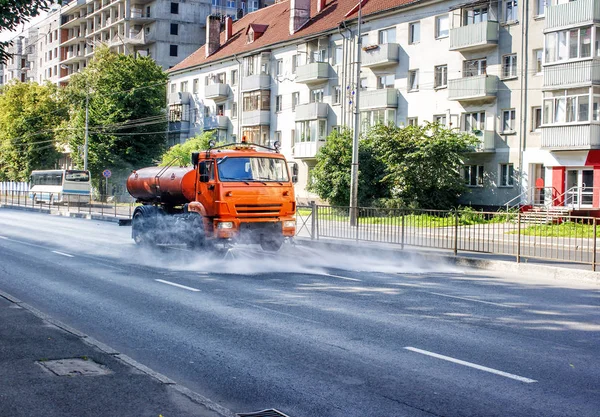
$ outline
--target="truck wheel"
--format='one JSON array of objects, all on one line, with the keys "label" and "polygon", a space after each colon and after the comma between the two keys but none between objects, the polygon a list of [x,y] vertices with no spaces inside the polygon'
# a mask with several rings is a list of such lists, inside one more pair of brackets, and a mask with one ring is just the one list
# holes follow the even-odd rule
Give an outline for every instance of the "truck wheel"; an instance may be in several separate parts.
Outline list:
[{"label": "truck wheel", "polygon": [[188,248],[193,249],[197,249],[205,246],[206,241],[205,236],[204,225],[204,221],[201,215],[193,212],[188,214],[187,222],[186,222],[189,227],[187,231],[187,244]]},{"label": "truck wheel", "polygon": [[261,235],[260,245],[263,250],[269,252],[275,252],[279,251],[284,241],[283,237],[277,236],[270,236],[266,237]]},{"label": "truck wheel", "polygon": [[153,245],[156,241],[156,227],[158,211],[154,206],[141,206],[136,208],[132,217],[132,237],[135,243],[139,245]]}]

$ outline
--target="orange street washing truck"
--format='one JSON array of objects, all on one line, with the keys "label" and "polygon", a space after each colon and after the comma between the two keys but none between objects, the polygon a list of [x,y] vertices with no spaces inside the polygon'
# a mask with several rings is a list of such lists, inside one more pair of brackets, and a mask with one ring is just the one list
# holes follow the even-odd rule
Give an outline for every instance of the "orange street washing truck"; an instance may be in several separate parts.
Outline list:
[{"label": "orange street washing truck", "polygon": [[245,137],[241,144],[231,144],[215,147],[213,142],[208,150],[192,153],[193,167],[150,167],[133,171],[127,181],[127,189],[130,195],[143,205],[136,207],[132,216],[132,237],[137,244],[186,244],[190,247],[200,247],[217,243],[258,243],[266,251],[278,251],[285,239],[295,236],[295,214],[296,206],[293,186],[285,158],[275,149],[245,143]]}]

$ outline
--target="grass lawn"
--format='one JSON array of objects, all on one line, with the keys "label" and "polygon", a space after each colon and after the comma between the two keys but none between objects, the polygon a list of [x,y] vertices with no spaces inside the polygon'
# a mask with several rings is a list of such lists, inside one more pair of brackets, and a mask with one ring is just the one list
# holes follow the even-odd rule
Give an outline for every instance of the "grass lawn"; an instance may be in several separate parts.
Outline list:
[{"label": "grass lawn", "polygon": [[[529,226],[521,230],[521,235],[550,237],[589,238],[593,237],[593,225],[589,224],[584,224],[572,222],[565,222],[561,224],[541,225],[535,225]],[[597,238],[600,234],[600,227],[597,227],[596,236]],[[515,230],[513,234],[517,233]]]}]

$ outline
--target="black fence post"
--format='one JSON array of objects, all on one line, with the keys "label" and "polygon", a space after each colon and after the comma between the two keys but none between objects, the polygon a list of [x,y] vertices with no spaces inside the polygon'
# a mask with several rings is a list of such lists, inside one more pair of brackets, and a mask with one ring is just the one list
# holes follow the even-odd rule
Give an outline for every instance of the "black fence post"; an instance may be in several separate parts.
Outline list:
[{"label": "black fence post", "polygon": [[519,210],[518,217],[518,228],[517,247],[517,254],[516,259],[517,263],[520,263],[521,259],[521,213]]},{"label": "black fence post", "polygon": [[597,253],[596,255],[597,249],[597,234],[596,236],[597,230],[597,220],[595,216],[593,219],[593,243],[592,264],[592,270],[596,272],[596,261]]},{"label": "black fence post", "polygon": [[315,201],[310,201],[311,207],[311,240],[315,240],[316,227],[317,207]]},{"label": "black fence post", "polygon": [[458,250],[458,234],[459,218],[459,214],[457,210],[455,213],[454,236],[454,256],[457,256]]},{"label": "black fence post", "polygon": [[403,210],[401,210],[401,249],[404,250],[405,238],[405,214]]}]

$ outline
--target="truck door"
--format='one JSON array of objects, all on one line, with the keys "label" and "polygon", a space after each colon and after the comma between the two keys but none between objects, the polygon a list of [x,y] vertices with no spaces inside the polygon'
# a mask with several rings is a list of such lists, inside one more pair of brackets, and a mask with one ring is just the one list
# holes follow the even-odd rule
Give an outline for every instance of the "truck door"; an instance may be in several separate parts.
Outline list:
[{"label": "truck door", "polygon": [[202,203],[207,211],[208,216],[215,216],[215,183],[216,185],[215,177],[214,160],[207,160],[199,163],[199,174],[198,201]]}]

